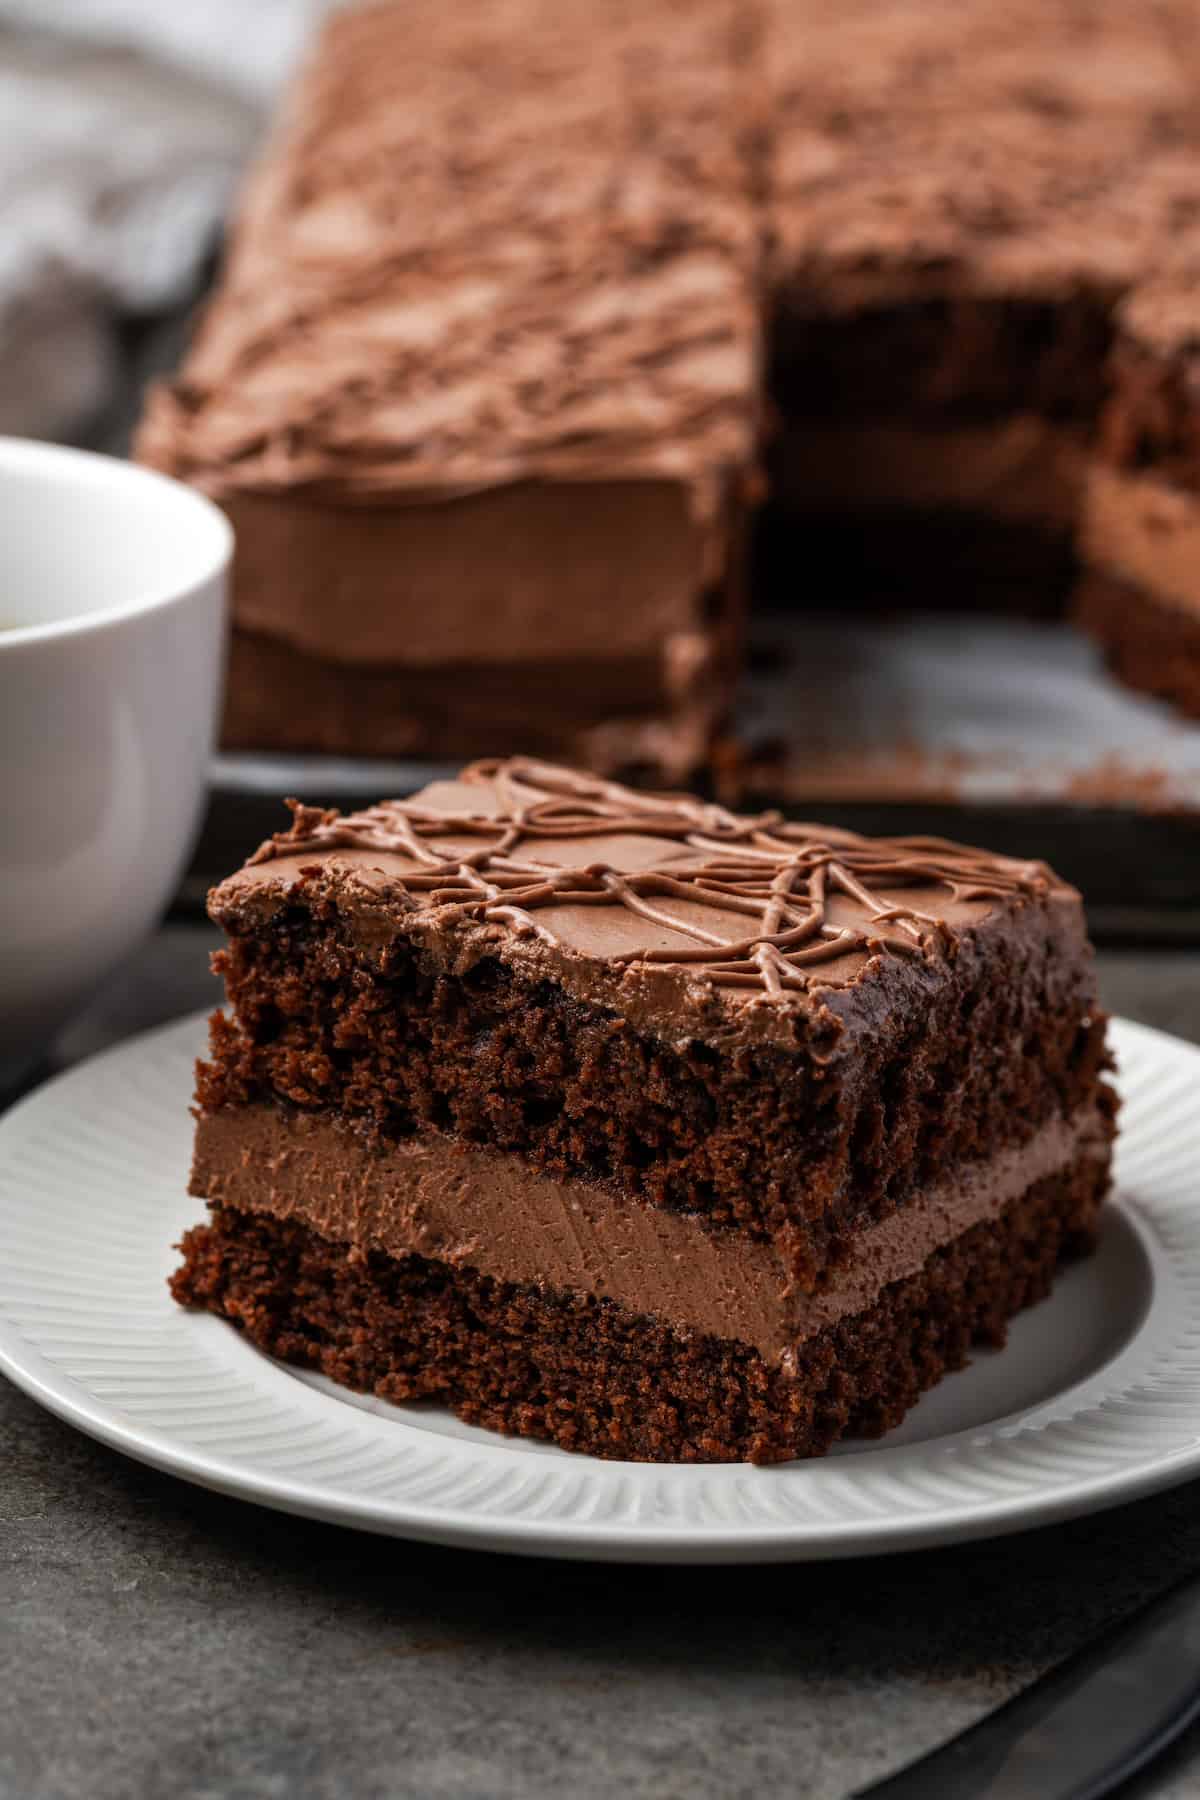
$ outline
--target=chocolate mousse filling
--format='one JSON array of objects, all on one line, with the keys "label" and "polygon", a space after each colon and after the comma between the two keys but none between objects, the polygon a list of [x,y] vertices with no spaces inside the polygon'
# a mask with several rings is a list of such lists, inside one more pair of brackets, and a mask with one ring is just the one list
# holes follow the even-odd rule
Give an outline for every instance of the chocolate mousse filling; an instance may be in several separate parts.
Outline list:
[{"label": "chocolate mousse filling", "polygon": [[427,1133],[384,1152],[370,1149],[338,1121],[262,1106],[200,1120],[191,1189],[209,1202],[304,1225],[329,1242],[396,1258],[415,1255],[507,1283],[605,1300],[672,1329],[746,1343],[772,1368],[812,1335],[873,1303],[884,1288],[915,1273],[935,1251],[979,1223],[997,1217],[1032,1185],[1091,1155],[1100,1163],[1108,1157],[1108,1133],[1096,1112],[1047,1123],[1021,1148],[1007,1149],[934,1185],[910,1205],[858,1233],[853,1259],[814,1294],[795,1286],[775,1246],[707,1226],[701,1218],[652,1207],[578,1182],[557,1181],[529,1170],[516,1159]]}]

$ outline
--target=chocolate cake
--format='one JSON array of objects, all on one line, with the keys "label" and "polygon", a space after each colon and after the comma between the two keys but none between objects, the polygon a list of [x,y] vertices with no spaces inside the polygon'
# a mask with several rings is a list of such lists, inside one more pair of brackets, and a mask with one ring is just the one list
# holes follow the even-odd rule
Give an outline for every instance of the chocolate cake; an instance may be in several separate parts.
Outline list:
[{"label": "chocolate cake", "polygon": [[484,8],[383,1],[334,16],[293,92],[243,204],[220,285],[178,383],[153,396],[138,441],[141,458],[195,483],[224,503],[238,533],[231,679],[224,735],[227,745],[439,757],[489,749],[523,717],[522,744],[607,765],[695,766],[729,700],[739,623],[736,544],[755,455],[758,227],[751,199],[753,109],[739,47],[745,26],[732,0],[502,1]]},{"label": "chocolate cake", "polygon": [[832,9],[771,0],[767,50],[773,126],[767,277],[774,301],[770,381],[780,428],[770,449],[772,507],[765,526],[765,578],[772,588],[798,523],[836,580],[885,603],[1014,604],[1030,612],[1061,612],[1072,574],[1086,456],[1101,398],[1112,307],[1171,236],[1163,195],[1132,177],[1196,136],[1195,9],[1057,5],[943,6],[932,0]]},{"label": "chocolate cake", "polygon": [[1077,617],[1097,638],[1122,678],[1200,717],[1200,274],[1195,269],[1167,273],[1144,283],[1121,308],[1111,370],[1111,394],[1103,418],[1099,448],[1088,477],[1083,543],[1089,568],[1077,595]]},{"label": "chocolate cake", "polygon": [[1080,897],[1047,870],[934,839],[879,840],[619,786],[534,761],[481,762],[411,798],[345,816],[307,808],[211,895],[231,1011],[214,1017],[210,1059],[200,1066],[193,1192],[209,1201],[211,1220],[187,1234],[175,1297],[227,1317],[265,1350],[391,1400],[438,1399],[467,1420],[609,1457],[774,1461],[822,1452],[846,1433],[885,1431],[977,1342],[1001,1343],[1010,1315],[1046,1293],[1061,1259],[1089,1245],[1108,1180],[1113,1104]]},{"label": "chocolate cake", "polygon": [[[219,286],[179,379],[151,398],[138,453],[218,497],[238,529],[233,645],[224,734],[227,746],[458,759],[501,744],[674,779],[702,766],[735,690],[745,581],[764,603],[992,606],[1060,614],[1072,586],[1115,309],[1132,294],[1121,334],[1136,343],[1141,288],[1196,230],[1200,177],[1200,11],[1191,0],[846,0],[614,0],[506,0],[485,9],[375,0],[336,14],[320,36],[244,198]],[[1157,614],[1144,649],[1114,628],[1139,580],[1092,553],[1080,611],[1111,645],[1118,669],[1192,705],[1194,664],[1163,678]]]}]

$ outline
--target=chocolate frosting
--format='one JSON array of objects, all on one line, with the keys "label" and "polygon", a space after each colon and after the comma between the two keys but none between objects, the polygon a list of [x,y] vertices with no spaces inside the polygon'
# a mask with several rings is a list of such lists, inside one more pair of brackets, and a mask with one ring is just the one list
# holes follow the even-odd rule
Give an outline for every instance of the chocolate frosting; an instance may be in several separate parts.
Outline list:
[{"label": "chocolate frosting", "polygon": [[[710,533],[698,528],[678,483],[643,481],[591,483],[585,508],[565,484],[515,484],[462,499],[451,531],[443,506],[409,507],[394,511],[315,505],[300,499],[239,495],[225,503],[239,540],[237,625],[344,665],[419,669],[504,670],[502,678],[576,655],[590,659],[602,674],[604,661],[637,656],[664,662],[676,637],[713,638],[717,628],[706,615],[701,598],[720,573],[705,562]],[[487,605],[476,604],[469,633],[463,629],[463,597],[478,587],[479,569],[488,569]],[[569,703],[581,703],[577,685]]]},{"label": "chocolate frosting", "polygon": [[1196,187],[1200,138],[1200,14],[1190,0],[1134,9],[1112,0],[1048,6],[1044,0],[1004,0],[1004,4],[914,4],[912,0],[856,0],[833,8],[811,0],[763,0],[765,77],[772,124],[767,188],[772,280],[785,286],[790,307],[835,311],[964,293],[1055,297],[1083,284],[1114,298],[1158,261],[1182,228],[1178,190]]},{"label": "chocolate frosting", "polygon": [[1114,300],[1196,233],[1200,177],[1200,11],[1188,0],[1132,8],[1118,0],[957,5],[894,0],[611,0],[501,0],[485,9],[382,0],[334,16],[291,95],[244,200],[220,286],[179,381],[153,397],[139,441],[142,457],[222,495],[300,492],[365,506],[440,501],[514,481],[660,478],[679,482],[708,517],[754,457],[764,285],[803,313],[975,293],[1064,296],[1084,285]]},{"label": "chocolate frosting", "polygon": [[1168,605],[1195,613],[1200,607],[1200,327],[1200,180],[1197,176],[1190,206],[1180,206],[1181,229],[1172,245],[1174,261],[1160,269],[1126,300],[1117,313],[1117,334],[1108,370],[1109,397],[1101,419],[1097,455],[1088,477],[1083,530],[1085,556],[1090,563]]},{"label": "chocolate frosting", "polygon": [[856,120],[957,115],[964,122],[1003,112],[1030,126],[1097,120],[1111,131],[1135,130],[1144,143],[1176,139],[1194,125],[1198,16],[1192,0],[1156,0],[1140,7],[1113,0],[875,0],[762,0],[777,95],[790,114],[844,128]]},{"label": "chocolate frosting", "polygon": [[699,1015],[719,1033],[732,1023],[754,1035],[790,1037],[792,1015],[810,1011],[811,991],[854,986],[882,964],[930,966],[960,954],[964,940],[996,914],[1010,921],[1030,911],[1037,931],[1059,930],[1083,943],[1079,896],[1041,864],[1015,861],[934,838],[868,839],[830,827],[787,822],[776,812],[744,817],[690,796],[646,794],[559,767],[518,758],[473,764],[454,782],[433,784],[415,796],[346,815],[295,805],[293,827],[268,841],[211,896],[213,917],[234,926],[242,909],[267,910],[286,904],[297,882],[333,896],[368,945],[404,934],[462,968],[488,954],[550,972],[596,1002],[695,1031]]},{"label": "chocolate frosting", "polygon": [[[1144,282],[1120,309],[1117,323],[1122,338],[1143,351],[1164,360],[1175,358],[1189,360],[1194,378],[1200,355],[1200,260],[1189,264],[1185,257],[1189,247],[1200,259],[1200,231],[1195,231],[1182,247],[1184,259],[1180,266],[1158,271]],[[1200,211],[1200,179],[1198,175],[1194,198],[1194,210]],[[1182,249],[1177,239],[1174,247],[1177,257]]]},{"label": "chocolate frosting", "polygon": [[1152,473],[1136,474],[1097,463],[1089,472],[1085,496],[1083,547],[1088,563],[1137,587],[1161,603],[1193,613],[1200,612],[1200,493],[1178,487]]},{"label": "chocolate frosting", "polygon": [[366,505],[448,497],[526,478],[658,477],[684,484],[700,512],[717,509],[728,470],[745,466],[753,448],[758,325],[753,295],[759,241],[741,135],[745,115],[734,0],[605,0],[495,0],[485,8],[387,0],[338,13],[326,27],[246,194],[220,286],[179,382],[153,397],[139,441],[140,456],[216,493],[306,491]]},{"label": "chocolate frosting", "polygon": [[847,132],[806,125],[779,140],[771,208],[771,278],[792,314],[837,314],[931,299],[977,296],[1064,301],[1081,290],[1114,304],[1165,252],[1178,235],[1184,207],[1200,183],[1200,155],[1165,151],[1143,162],[1127,131],[1101,118],[1081,122],[1041,121],[1006,111],[996,114],[861,119]]}]

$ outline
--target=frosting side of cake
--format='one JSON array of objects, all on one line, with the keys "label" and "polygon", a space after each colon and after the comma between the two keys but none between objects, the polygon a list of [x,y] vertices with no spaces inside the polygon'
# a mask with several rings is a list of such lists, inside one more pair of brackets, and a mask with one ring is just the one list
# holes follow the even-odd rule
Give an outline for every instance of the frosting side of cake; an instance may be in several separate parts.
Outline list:
[{"label": "frosting side of cake", "polygon": [[764,0],[776,92],[793,116],[845,130],[847,121],[1007,114],[1026,121],[1100,119],[1112,130],[1136,130],[1146,143],[1173,142],[1195,126],[1194,105],[1198,21],[1189,0],[1133,9],[1120,0],[1074,0],[1068,5],[1036,0],[1003,0],[1003,4],[963,5],[957,0],[846,0],[834,10],[819,0]]},{"label": "frosting side of cake", "polygon": [[745,139],[751,119],[737,8],[725,0],[666,0],[648,11],[626,0],[598,11],[581,0],[506,0],[485,10],[381,3],[335,16],[294,90],[243,204],[220,287],[179,380],[153,400],[141,434],[141,454],[214,492],[300,492],[395,507],[529,479],[653,479],[683,483],[701,514],[720,507],[727,475],[752,458],[759,329],[755,301],[758,237]]},{"label": "frosting side of cake", "polygon": [[[238,625],[302,651],[353,666],[396,665],[419,669],[521,669],[575,657],[602,662],[642,657],[668,664],[677,654],[673,640],[686,632],[711,642],[718,632],[701,618],[696,597],[719,581],[723,562],[720,539],[696,531],[682,488],[670,482],[596,482],[582,499],[569,484],[521,484],[487,491],[445,506],[390,510],[335,507],[292,496],[239,495],[226,504],[240,541]],[[465,632],[461,604],[483,569],[489,571],[488,602]],[[353,588],[354,605],[331,606],[331,594]],[[281,565],[295,572],[286,587],[270,576]]]}]

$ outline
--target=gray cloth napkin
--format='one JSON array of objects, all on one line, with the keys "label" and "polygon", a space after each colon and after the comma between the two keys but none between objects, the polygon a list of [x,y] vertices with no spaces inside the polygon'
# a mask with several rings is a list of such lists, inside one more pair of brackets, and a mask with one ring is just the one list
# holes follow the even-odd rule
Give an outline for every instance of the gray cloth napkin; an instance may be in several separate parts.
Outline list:
[{"label": "gray cloth napkin", "polygon": [[242,166],[258,138],[271,103],[328,0],[208,0],[203,5],[163,4],[161,0],[0,0],[0,432],[58,438],[79,436],[116,401],[125,373],[120,352],[122,322],[166,313],[186,303],[215,244]]}]

